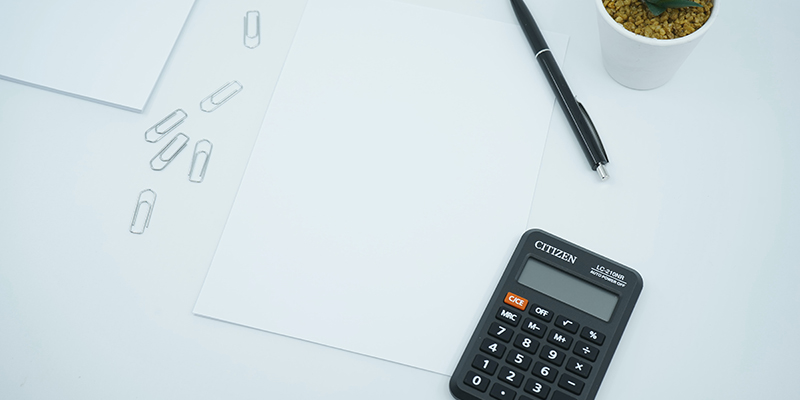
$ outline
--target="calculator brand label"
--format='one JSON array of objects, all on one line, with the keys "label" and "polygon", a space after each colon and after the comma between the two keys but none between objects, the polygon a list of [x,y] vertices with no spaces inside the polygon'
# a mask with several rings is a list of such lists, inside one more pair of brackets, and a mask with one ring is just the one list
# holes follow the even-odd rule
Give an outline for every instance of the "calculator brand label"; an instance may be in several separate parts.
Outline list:
[{"label": "calculator brand label", "polygon": [[555,247],[548,244],[542,241],[536,241],[534,245],[538,249],[542,251],[572,264],[576,263],[577,256],[573,255]]},{"label": "calculator brand label", "polygon": [[591,274],[607,281],[621,287],[625,287],[627,283],[625,281],[625,276],[612,270],[600,265],[597,265],[590,270]]}]

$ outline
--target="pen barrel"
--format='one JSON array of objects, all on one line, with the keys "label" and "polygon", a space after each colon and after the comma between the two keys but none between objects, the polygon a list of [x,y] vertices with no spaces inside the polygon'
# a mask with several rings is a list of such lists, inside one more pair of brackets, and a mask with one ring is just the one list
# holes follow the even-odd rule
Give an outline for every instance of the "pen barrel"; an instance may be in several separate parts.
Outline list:
[{"label": "pen barrel", "polygon": [[541,53],[537,56],[537,60],[542,68],[551,87],[577,139],[582,145],[583,151],[592,169],[596,170],[599,165],[609,163],[601,140],[588,114],[572,93],[552,53],[548,50]]}]

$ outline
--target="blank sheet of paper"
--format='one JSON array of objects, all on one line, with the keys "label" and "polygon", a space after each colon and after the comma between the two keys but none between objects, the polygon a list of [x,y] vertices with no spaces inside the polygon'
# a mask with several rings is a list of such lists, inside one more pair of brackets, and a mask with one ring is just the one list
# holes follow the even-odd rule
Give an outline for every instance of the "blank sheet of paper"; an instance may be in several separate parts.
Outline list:
[{"label": "blank sheet of paper", "polygon": [[[384,0],[310,0],[275,91],[226,226],[195,308],[196,314],[331,346],[444,374],[450,374],[526,224],[555,99],[518,25]],[[562,35],[548,36],[561,60],[568,40]]]},{"label": "blank sheet of paper", "polygon": [[95,1],[91,0],[14,0],[0,5],[0,77],[6,79],[135,111],[143,110],[193,5],[195,0],[140,0],[136,1],[120,0]]}]

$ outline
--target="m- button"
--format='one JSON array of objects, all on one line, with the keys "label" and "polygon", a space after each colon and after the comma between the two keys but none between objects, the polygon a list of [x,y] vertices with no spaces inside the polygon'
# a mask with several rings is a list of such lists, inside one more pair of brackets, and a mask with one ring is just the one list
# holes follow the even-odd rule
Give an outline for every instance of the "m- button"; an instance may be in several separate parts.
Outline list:
[{"label": "m- button", "polygon": [[509,305],[523,311],[525,310],[528,300],[515,294],[511,292],[508,292],[505,298],[504,302]]}]

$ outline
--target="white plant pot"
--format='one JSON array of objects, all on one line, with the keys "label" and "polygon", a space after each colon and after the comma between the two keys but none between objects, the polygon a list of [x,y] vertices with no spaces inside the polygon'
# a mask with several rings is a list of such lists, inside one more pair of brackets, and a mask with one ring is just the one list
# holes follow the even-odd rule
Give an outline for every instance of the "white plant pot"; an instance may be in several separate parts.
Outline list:
[{"label": "white plant pot", "polygon": [[602,55],[605,68],[611,77],[621,84],[630,88],[641,90],[647,90],[659,87],[667,83],[673,76],[705,34],[710,29],[719,13],[718,4],[721,0],[714,0],[711,15],[704,25],[696,31],[686,36],[673,39],[656,39],[638,35],[625,29],[622,25],[613,20],[604,7],[603,0],[594,0],[597,8],[599,33]]}]

